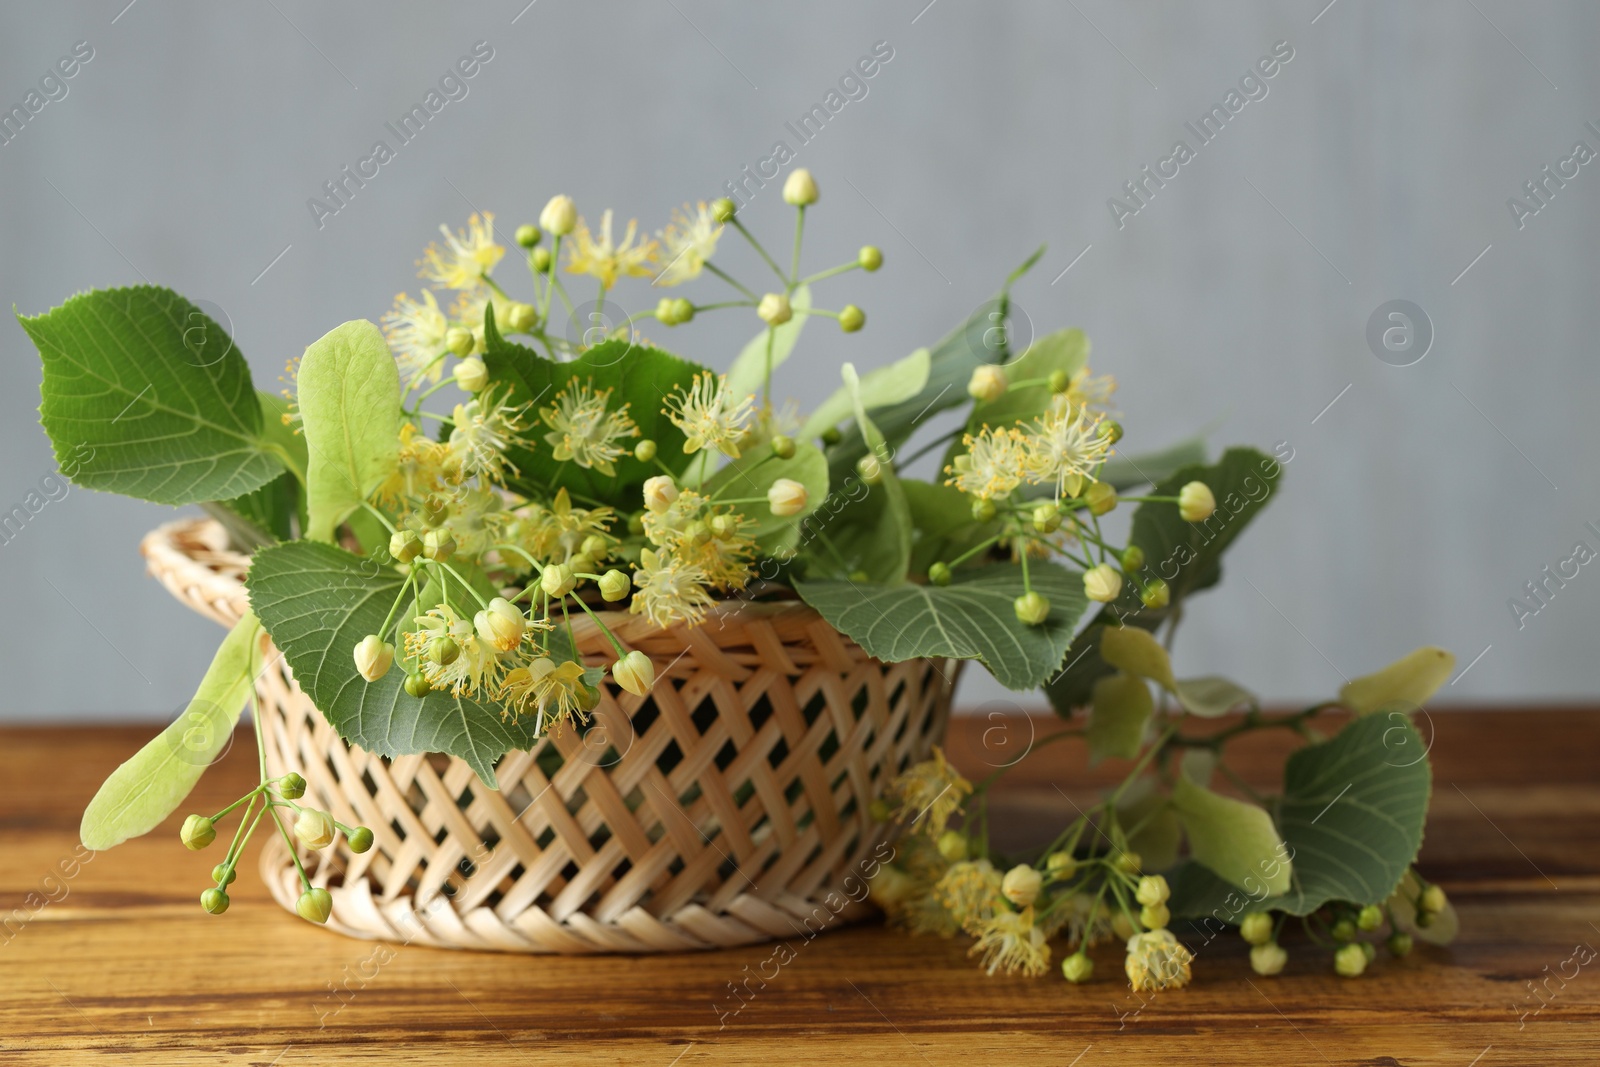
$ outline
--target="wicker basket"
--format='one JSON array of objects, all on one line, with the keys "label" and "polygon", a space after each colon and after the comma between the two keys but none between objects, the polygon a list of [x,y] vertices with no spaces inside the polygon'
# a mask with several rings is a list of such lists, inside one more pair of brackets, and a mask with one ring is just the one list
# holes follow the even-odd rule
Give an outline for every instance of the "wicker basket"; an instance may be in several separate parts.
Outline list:
[{"label": "wicker basket", "polygon": [[[683,951],[751,944],[843,924],[868,914],[863,875],[871,872],[884,830],[867,816],[867,805],[888,778],[926,755],[945,731],[956,664],[946,661],[877,662],[802,604],[728,604],[697,629],[656,630],[638,616],[607,616],[619,639],[656,660],[658,681],[647,699],[605,685],[590,728],[544,739],[533,752],[510,752],[498,766],[501,791],[486,789],[463,760],[436,754],[382,758],[345,744],[296,684],[287,665],[276,655],[256,684],[270,775],[298,771],[308,782],[307,797],[343,822],[371,827],[376,845],[358,856],[344,845],[303,857],[314,880],[334,895],[332,927],[351,936],[458,948],[555,953]],[[167,523],[141,544],[150,570],[181,602],[229,627],[245,611],[248,557],[229,550],[220,524],[200,520]],[[275,898],[291,911],[300,889],[287,849],[275,835],[263,850],[262,872]],[[595,663],[612,650],[590,623],[577,633],[579,649]]]}]

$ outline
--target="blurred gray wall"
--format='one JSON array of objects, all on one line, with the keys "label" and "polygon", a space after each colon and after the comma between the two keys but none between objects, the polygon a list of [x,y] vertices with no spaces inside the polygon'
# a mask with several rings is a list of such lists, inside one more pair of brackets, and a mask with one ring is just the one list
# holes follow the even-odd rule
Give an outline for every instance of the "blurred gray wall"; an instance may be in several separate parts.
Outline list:
[{"label": "blurred gray wall", "polygon": [[[94,54],[0,153],[0,292],[23,313],[41,312],[82,288],[152,281],[221,307],[264,387],[310,341],[346,318],[381,316],[398,290],[418,291],[412,263],[437,226],[487,207],[508,233],[556,191],[572,192],[592,218],[607,205],[654,231],[683,200],[709,198],[784,140],[824,189],[805,248],[812,270],[846,259],[864,241],[885,247],[886,268],[829,284],[824,299],[867,308],[869,328],[849,338],[817,320],[780,383],[805,405],[835,387],[840,360],[876,366],[944,334],[1042,240],[1050,251],[1015,292],[1036,331],[1078,324],[1093,337],[1096,370],[1117,374],[1130,447],[1158,447],[1214,423],[1213,441],[1292,448],[1282,496],[1236,548],[1224,587],[1195,602],[1178,648],[1183,670],[1232,674],[1274,701],[1319,697],[1420,643],[1442,643],[1473,664],[1443,695],[1460,702],[1591,697],[1598,690],[1593,635],[1600,620],[1600,566],[1569,565],[1563,586],[1544,578],[1582,542],[1600,550],[1596,352],[1600,164],[1583,166],[1518,223],[1507,203],[1581,141],[1600,151],[1599,7],[1592,3],[1428,2],[983,3],[960,0],[764,5],[668,0],[634,3],[322,4],[299,0],[240,5],[112,1],[0,7],[0,104],[14,106],[81,40]],[[73,488],[0,546],[2,717],[16,720],[169,716],[189,695],[221,634],[144,576],[136,542],[170,510]],[[0,511],[22,502],[53,466],[37,417],[39,364],[21,328],[8,324],[0,370]],[[359,158],[479,40],[494,56],[451,102],[320,229],[306,203]],[[1431,349],[1379,361],[1366,336],[1375,309],[1398,298],[1417,304],[1432,323]],[[894,54],[809,144],[787,129],[880,41]],[[757,323],[718,314],[652,339],[723,367]],[[1208,144],[1188,131],[1282,40],[1294,53]],[[757,195],[745,218],[784,249],[791,223],[773,185]],[[1196,153],[1162,187],[1144,179],[1182,138]],[[1542,579],[1546,603],[1519,620],[1508,601]],[[728,239],[726,261],[755,283],[761,268]],[[996,686],[968,683],[965,704],[1013,700]],[[654,301],[641,282],[617,294],[630,309]]]}]

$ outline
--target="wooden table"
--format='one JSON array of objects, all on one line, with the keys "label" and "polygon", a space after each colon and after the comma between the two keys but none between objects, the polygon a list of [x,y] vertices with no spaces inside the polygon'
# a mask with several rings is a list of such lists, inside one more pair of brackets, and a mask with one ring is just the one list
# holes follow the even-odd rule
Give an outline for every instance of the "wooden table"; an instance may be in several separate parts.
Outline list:
[{"label": "wooden table", "polygon": [[[771,952],[767,947],[671,957],[517,957],[354,942],[292,918],[270,901],[247,861],[226,917],[207,917],[195,903],[215,856],[183,851],[171,826],[73,866],[79,813],[105,774],[155,728],[0,729],[0,772],[5,798],[0,834],[0,913],[14,908],[0,936],[0,1064],[76,1065],[118,1061],[154,1064],[681,1064],[1048,1064],[1054,1067],[1151,1064],[1434,1064],[1458,1067],[1600,1063],[1600,958],[1572,974],[1574,947],[1600,943],[1600,713],[1582,710],[1433,713],[1435,795],[1421,867],[1447,888],[1460,911],[1464,935],[1449,949],[1422,947],[1404,962],[1381,958],[1360,980],[1336,979],[1327,954],[1291,940],[1287,972],[1269,980],[1250,973],[1244,944],[1230,934],[1202,950],[1193,986],[1138,1003],[1121,980],[1118,949],[1102,945],[1093,984],[982,976],[958,941],[906,937],[872,925],[828,934],[807,945],[739,1014],[720,1023],[713,1004],[728,1004],[728,983]],[[1003,794],[1001,825],[1018,844],[1040,839],[1109,778],[1083,771],[1082,752],[1062,744],[1024,762]],[[956,764],[977,775],[1000,747],[1027,735],[1028,722],[959,721],[948,746]],[[191,807],[212,811],[253,784],[253,746],[247,735],[203,781]],[[1243,759],[1245,777],[1273,785],[1271,739]]]}]

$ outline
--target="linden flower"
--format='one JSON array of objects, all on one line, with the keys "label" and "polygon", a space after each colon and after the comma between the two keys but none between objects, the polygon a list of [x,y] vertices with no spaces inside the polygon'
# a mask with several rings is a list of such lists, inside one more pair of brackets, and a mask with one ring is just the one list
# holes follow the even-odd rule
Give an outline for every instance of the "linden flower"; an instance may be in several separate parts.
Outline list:
[{"label": "linden flower", "polygon": [[491,395],[492,390],[487,390],[476,398],[454,408],[454,426],[448,440],[453,463],[466,476],[479,476],[494,482],[503,482],[506,469],[517,470],[506,458],[505,453],[510,447],[531,448],[531,444],[520,435],[526,406],[512,406]]},{"label": "linden flower", "polygon": [[644,614],[658,627],[665,628],[680,620],[691,626],[698,625],[713,602],[707,589],[708,577],[702,568],[664,551],[660,552],[644,549],[634,577],[634,593],[630,612]]},{"label": "linden flower", "polygon": [[429,382],[438,382],[441,376],[444,361],[439,358],[445,351],[445,335],[450,321],[439,308],[432,290],[422,290],[422,302],[412,301],[406,293],[396,295],[393,309],[382,316],[385,337],[394,351],[403,376],[409,385],[425,375]]},{"label": "linden flower", "polygon": [[1020,912],[1002,911],[978,925],[976,942],[969,951],[969,955],[980,955],[985,973],[991,976],[998,970],[1008,975],[1017,972],[1029,977],[1038,977],[1047,971],[1051,953],[1045,932],[1034,924],[1033,911],[1031,907]]},{"label": "linden flower", "polygon": [[1139,992],[1183,987],[1190,982],[1193,954],[1167,930],[1161,929],[1135,934],[1128,939],[1125,969],[1134,991]]},{"label": "linden flower", "polygon": [[1089,367],[1083,367],[1072,376],[1064,395],[1068,403],[1073,407],[1090,407],[1104,410],[1117,387],[1116,377],[1110,375],[1092,376]]},{"label": "linden flower", "polygon": [[450,514],[443,526],[454,538],[458,553],[468,556],[480,556],[493,544],[501,540],[501,535],[513,519],[505,509],[505,499],[491,484],[481,486],[460,488],[450,497]]},{"label": "linden flower", "polygon": [[637,220],[630,220],[620,245],[614,242],[612,234],[613,212],[608,208],[602,216],[598,242],[582,218],[578,220],[566,270],[570,273],[591,275],[599,279],[604,289],[611,290],[620,275],[649,277],[652,273],[652,264],[656,259],[657,245],[652,239],[633,245],[637,234]]},{"label": "linden flower", "polygon": [[885,793],[885,799],[895,807],[895,817],[903,821],[909,818],[911,828],[915,829],[926,821],[926,829],[931,836],[936,837],[944,832],[950,816],[960,810],[965,798],[973,792],[973,786],[948,763],[941,748],[934,746],[932,758],[916,764],[890,782]]},{"label": "linden flower", "polygon": [[408,503],[420,500],[448,486],[451,471],[449,447],[419,433],[416,426],[407,421],[400,430],[398,461],[394,470],[379,487],[376,493],[377,501],[393,510],[403,510]]},{"label": "linden flower", "polygon": [[1026,476],[1034,484],[1054,484],[1057,498],[1078,496],[1085,480],[1094,481],[1093,472],[1111,452],[1111,438],[1102,431],[1102,416],[1090,413],[1086,407],[1074,407],[1062,396],[1053,399],[1049,409],[1022,438]]},{"label": "linden flower", "polygon": [[568,721],[585,717],[580,703],[584,670],[581,664],[570,660],[558,664],[546,657],[539,657],[526,667],[519,667],[508,672],[500,688],[500,696],[517,715],[533,712],[537,714],[536,734],[547,726],[558,732]]},{"label": "linden flower", "polygon": [[617,443],[621,439],[639,436],[638,428],[627,413],[628,403],[614,411],[606,408],[611,389],[595,391],[591,382],[583,383],[572,381],[556,398],[556,404],[541,411],[542,420],[554,431],[545,435],[545,440],[553,446],[553,457],[560,461],[570,460],[582,469],[592,468],[609,477],[615,474],[614,461],[628,451]]},{"label": "linden flower", "polygon": [[535,503],[528,505],[516,521],[511,534],[512,539],[537,559],[564,562],[580,552],[583,543],[591,537],[599,537],[610,546],[617,542],[608,532],[615,513],[608,507],[585,509],[572,506],[566,487],[561,487],[548,507]]},{"label": "linden flower", "polygon": [[936,884],[935,893],[952,920],[961,928],[975,934],[983,925],[997,914],[1011,910],[1001,894],[1002,876],[986,858],[973,861],[961,861],[954,863]]},{"label": "linden flower", "polygon": [[954,475],[945,482],[968,494],[987,500],[1006,496],[1021,484],[1026,456],[1020,435],[1015,429],[984,427],[977,436],[966,434],[963,438],[967,451],[945,472]]},{"label": "linden flower", "polygon": [[475,213],[470,217],[467,229],[454,234],[446,225],[441,224],[440,230],[446,240],[443,249],[437,244],[430,244],[419,262],[419,276],[451,289],[468,290],[478,287],[504,254],[504,248],[495,243],[493,237],[493,214],[485,211],[481,216]]},{"label": "linden flower", "polygon": [[716,448],[730,459],[740,458],[739,442],[752,409],[753,397],[747,396],[735,402],[725,376],[706,372],[695,376],[691,385],[666,397],[663,409],[672,423],[685,433],[687,439],[683,447],[684,453],[693,453],[703,448]]},{"label": "linden flower", "polygon": [[[405,634],[406,659],[420,661],[420,670],[432,689],[449,689],[454,696],[471,695],[496,689],[505,668],[502,660],[491,647],[477,637],[472,620],[458,616],[448,604],[441,604],[415,619],[417,628]],[[430,643],[441,637],[450,638],[459,647],[459,654],[447,664],[436,663],[427,654]]]},{"label": "linden flower", "polygon": [[671,223],[659,233],[667,263],[653,283],[663,287],[672,287],[697,277],[702,271],[704,265],[714,254],[723,226],[713,218],[706,202],[702,201],[697,204],[697,213],[691,216],[687,203],[682,210],[674,209]]},{"label": "linden flower", "polygon": [[474,334],[475,344],[474,351],[481,353],[484,347],[483,337],[487,308],[493,306],[497,327],[502,333],[506,331],[510,303],[486,286],[461,292],[451,308],[451,317]]}]

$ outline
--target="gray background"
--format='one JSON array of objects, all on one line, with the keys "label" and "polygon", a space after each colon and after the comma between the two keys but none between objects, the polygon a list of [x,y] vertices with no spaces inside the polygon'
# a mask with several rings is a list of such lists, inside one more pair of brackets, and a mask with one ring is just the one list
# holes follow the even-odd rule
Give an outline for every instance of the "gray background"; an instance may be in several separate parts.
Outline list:
[{"label": "gray background", "polygon": [[[556,191],[572,192],[593,219],[605,205],[655,231],[676,203],[708,197],[784,139],[822,184],[806,250],[810,270],[841,261],[867,240],[886,249],[885,269],[831,283],[821,299],[867,308],[868,329],[849,338],[819,319],[779,384],[807,406],[836,384],[840,360],[876,366],[944,334],[1042,240],[1051,247],[1016,296],[1038,330],[1080,325],[1093,337],[1096,370],[1117,374],[1130,447],[1159,447],[1214,422],[1213,441],[1293,448],[1282,494],[1236,549],[1225,586],[1195,603],[1178,648],[1183,671],[1231,673],[1275,702],[1318,697],[1420,643],[1441,643],[1475,664],[1440,698],[1460,702],[1590,697],[1597,689],[1592,636],[1600,616],[1600,568],[1587,567],[1521,629],[1506,602],[1600,521],[1591,468],[1597,455],[1594,291],[1600,165],[1589,165],[1519,232],[1505,201],[1581,138],[1600,150],[1596,4],[1511,2],[1037,3],[710,4],[697,1],[326,5],[298,0],[236,6],[116,1],[0,7],[0,100],[9,108],[79,39],[96,55],[0,155],[0,292],[24,314],[45,310],[79,289],[151,280],[222,307],[263,386],[306,344],[343,319],[381,316],[398,290],[418,291],[411,264],[440,221],[460,227],[474,205],[495,210],[507,235]],[[137,539],[172,513],[155,505],[74,489],[0,548],[3,718],[165,717],[183,704],[221,634],[143,575]],[[376,139],[479,39],[495,52],[469,89],[319,231],[305,202]],[[20,502],[53,465],[37,416],[39,361],[19,326],[8,323],[0,372],[0,511]],[[1220,135],[1119,231],[1106,202],[1180,136],[1281,39],[1296,55]],[[1369,315],[1396,297],[1420,304],[1437,333],[1426,359],[1402,369],[1378,361],[1364,339]],[[894,48],[892,59],[809,145],[785,130],[879,40]],[[758,324],[741,311],[651,338],[721,367]],[[770,186],[745,217],[784,249],[792,219]],[[1014,699],[992,685],[967,684],[965,704]],[[726,262],[752,282],[761,275],[731,238]],[[639,282],[618,293],[633,308],[654,300]]]}]

